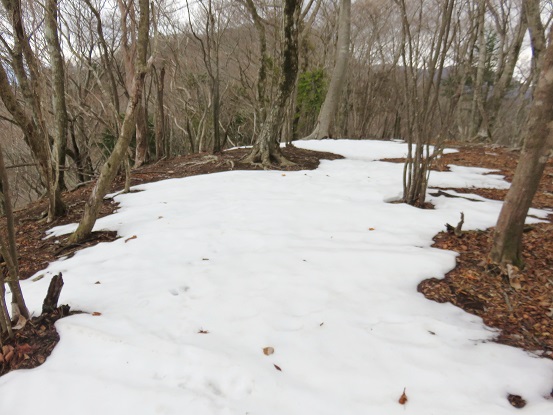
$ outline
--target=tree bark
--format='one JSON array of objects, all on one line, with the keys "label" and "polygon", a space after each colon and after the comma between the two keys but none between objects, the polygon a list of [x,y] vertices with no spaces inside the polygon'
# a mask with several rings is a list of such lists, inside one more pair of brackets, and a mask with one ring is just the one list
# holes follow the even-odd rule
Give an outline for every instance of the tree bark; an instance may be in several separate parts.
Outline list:
[{"label": "tree bark", "polygon": [[487,57],[486,38],[485,28],[486,0],[479,0],[478,9],[478,60],[476,72],[476,79],[473,88],[473,99],[471,113],[471,124],[470,133],[471,139],[478,137],[486,138],[489,137],[488,122],[484,106],[483,91]]},{"label": "tree bark", "polygon": [[543,53],[546,47],[545,30],[541,18],[541,9],[539,0],[525,0],[525,8],[532,47],[532,84],[537,85],[540,72]]},{"label": "tree bark", "polygon": [[553,30],[549,31],[549,44],[544,53],[541,71],[534,95],[534,100],[530,111],[526,138],[515,173],[512,184],[505,199],[494,234],[494,240],[490,255],[490,259],[494,262],[502,265],[511,264],[518,266],[523,265],[521,255],[522,237],[525,220],[533,198],[536,192],[551,150],[553,146],[553,133],[552,129],[553,115],[552,109],[553,103]]},{"label": "tree bark", "polygon": [[149,147],[148,142],[148,132],[147,111],[143,98],[138,101],[135,118],[136,118],[136,128],[135,132],[136,142],[134,168],[138,168],[144,164],[148,161],[148,151]]},{"label": "tree bark", "polygon": [[489,126],[489,131],[492,137],[497,116],[503,101],[510,86],[516,64],[519,58],[520,52],[527,28],[528,27],[525,8],[525,3],[523,2],[522,8],[516,28],[514,32],[514,38],[512,42],[509,46],[509,51],[506,56],[502,71],[494,85],[491,98],[487,106],[487,110]]},{"label": "tree bark", "polygon": [[139,0],[140,12],[137,43],[135,71],[130,95],[120,133],[112,153],[102,167],[99,177],[85,206],[83,216],[76,231],[69,238],[69,243],[77,243],[87,238],[90,234],[96,221],[102,202],[124,158],[135,130],[136,114],[137,108],[142,97],[145,76],[148,69],[147,62],[147,53],[149,30],[149,0]]},{"label": "tree bark", "polygon": [[281,151],[279,141],[279,135],[281,124],[287,108],[287,103],[296,81],[298,66],[298,47],[299,19],[301,8],[301,1],[297,0],[283,0],[284,5],[283,9],[283,46],[281,64],[282,75],[280,79],[275,105],[269,110],[260,132],[250,154],[243,161],[253,163],[261,163],[264,167],[268,167],[274,162],[280,165],[290,165],[294,164],[285,158]]},{"label": "tree bark", "polygon": [[45,13],[45,37],[48,47],[51,64],[53,95],[53,107],[55,122],[55,131],[53,151],[53,157],[56,164],[54,170],[57,177],[54,178],[56,186],[61,190],[65,190],[64,176],[66,160],[66,155],[68,131],[68,118],[65,91],[65,70],[58,32],[58,15],[57,4],[58,0],[48,0],[46,4]]},{"label": "tree bark", "polygon": [[[7,266],[9,275],[8,284],[12,293],[12,308],[28,320],[29,314],[23,295],[19,281],[19,273],[17,249],[16,245],[13,209],[9,182],[4,162],[3,149],[0,142],[0,186],[3,192],[4,210],[6,214],[7,232],[7,237],[0,233],[0,251]],[[4,289],[4,282],[3,275],[0,279],[0,283]],[[0,294],[4,300],[4,294],[0,293]]]},{"label": "tree bark", "polygon": [[347,75],[347,71],[350,51],[351,23],[351,0],[341,0],[338,28],[338,35],[336,49],[336,60],[330,84],[324,102],[322,106],[313,132],[308,136],[302,139],[321,139],[331,137],[331,126],[336,116],[337,110],[339,106],[340,99]]},{"label": "tree bark", "polygon": [[60,273],[53,276],[48,288],[47,295],[43,301],[42,310],[42,314],[46,314],[50,313],[55,310],[58,306],[59,297],[64,284],[61,271]]},{"label": "tree bark", "polygon": [[156,77],[156,97],[155,120],[154,119],[155,127],[156,155],[158,160],[165,156],[166,156],[165,151],[166,147],[165,126],[164,99],[165,70],[165,66],[162,65]]},{"label": "tree bark", "polygon": [[34,157],[39,166],[39,170],[46,184],[48,200],[48,222],[51,222],[54,218],[62,215],[66,212],[66,208],[61,197],[61,192],[55,181],[57,176],[52,160],[52,154],[50,146],[48,131],[43,113],[41,102],[42,91],[41,86],[41,79],[38,60],[30,47],[29,40],[24,28],[22,17],[21,2],[17,0],[1,0],[9,16],[11,26],[13,30],[13,46],[10,51],[12,61],[11,65],[25,101],[31,110],[32,117],[28,115],[16,97],[9,82],[5,69],[0,64],[0,96],[6,107],[23,133]]}]

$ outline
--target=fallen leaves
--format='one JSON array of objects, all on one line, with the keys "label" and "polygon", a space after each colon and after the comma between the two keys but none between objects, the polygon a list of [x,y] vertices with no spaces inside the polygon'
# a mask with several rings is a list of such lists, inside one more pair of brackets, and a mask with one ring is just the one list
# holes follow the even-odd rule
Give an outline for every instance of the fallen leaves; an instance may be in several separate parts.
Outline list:
[{"label": "fallen leaves", "polygon": [[209,331],[207,330],[201,329],[196,333],[201,334],[209,334]]},{"label": "fallen leaves", "polygon": [[486,325],[501,329],[497,342],[533,351],[542,350],[541,356],[553,359],[553,269],[551,255],[553,251],[553,223],[539,223],[523,235],[523,261],[525,265],[523,269],[512,266],[500,268],[489,261],[488,257],[491,247],[493,229],[482,231],[465,231],[461,238],[442,232],[434,238],[436,248],[452,250],[460,253],[456,260],[458,265],[442,279],[427,279],[419,284],[418,290],[429,299],[439,302],[450,302],[466,311],[481,317]]},{"label": "fallen leaves", "polygon": [[519,395],[509,394],[507,398],[510,404],[514,407],[519,409],[522,408],[526,405],[526,401]]},{"label": "fallen leaves", "polygon": [[507,264],[507,273],[509,281],[509,283],[511,287],[518,291],[522,289],[522,285],[521,282],[522,282],[524,278],[521,273],[518,267],[514,266],[510,264]]},{"label": "fallen leaves", "polygon": [[14,347],[10,345],[4,345],[2,348],[2,352],[0,355],[0,363],[9,362],[11,361],[14,356]]},{"label": "fallen leaves", "polygon": [[92,312],[91,315],[94,316],[100,316],[103,314],[100,312]]},{"label": "fallen leaves", "polygon": [[408,399],[407,395],[406,394],[406,388],[404,388],[403,392],[398,401],[400,403],[398,404],[405,405],[407,403]]},{"label": "fallen leaves", "polygon": [[274,348],[269,346],[270,347],[267,347],[263,348],[263,353],[267,356],[274,354],[275,351]]}]

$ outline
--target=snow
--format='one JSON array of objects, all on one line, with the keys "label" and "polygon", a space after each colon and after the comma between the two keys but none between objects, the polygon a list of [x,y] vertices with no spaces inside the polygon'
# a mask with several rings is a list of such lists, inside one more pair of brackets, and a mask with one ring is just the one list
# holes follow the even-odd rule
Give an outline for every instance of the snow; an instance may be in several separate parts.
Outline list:
[{"label": "snow", "polygon": [[[121,207],[117,213],[97,221],[96,229],[117,230],[121,239],[82,250],[73,257],[50,264],[39,281],[24,281],[23,288],[30,307],[38,314],[51,275],[62,271],[65,283],[60,302],[90,313],[97,311],[102,315],[79,314],[57,322],[61,340],[45,364],[35,369],[14,371],[0,379],[0,414],[81,414],[306,415],[408,414],[418,415],[515,414],[506,397],[509,393],[522,395],[528,402],[523,413],[541,415],[552,412],[553,363],[517,349],[489,342],[497,333],[483,325],[482,320],[451,305],[429,301],[416,291],[417,283],[428,277],[441,277],[455,265],[455,253],[431,248],[432,237],[448,223],[457,223],[461,210],[465,215],[465,230],[494,226],[501,204],[475,195],[459,195],[474,199],[430,197],[437,210],[421,210],[402,204],[386,203],[400,196],[402,165],[377,161],[385,157],[402,157],[407,146],[397,142],[329,140],[296,143],[300,147],[343,154],[345,160],[323,161],[315,172],[238,171],[169,180],[135,187],[142,192],[115,196]],[[507,187],[502,178],[481,169],[454,167],[452,171],[431,175],[432,187]],[[52,229],[52,238],[71,231],[73,226]],[[397,402],[405,386],[409,400],[404,407]],[[263,355],[263,347],[275,347],[274,355]],[[532,211],[541,218],[545,211]]]}]

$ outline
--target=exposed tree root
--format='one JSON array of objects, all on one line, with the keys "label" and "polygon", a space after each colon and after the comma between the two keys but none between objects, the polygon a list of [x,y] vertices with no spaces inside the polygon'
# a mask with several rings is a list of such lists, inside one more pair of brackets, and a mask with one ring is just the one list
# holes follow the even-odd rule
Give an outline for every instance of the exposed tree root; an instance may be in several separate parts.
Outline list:
[{"label": "exposed tree root", "polygon": [[268,148],[263,151],[258,147],[254,146],[251,153],[242,160],[242,162],[251,164],[257,166],[259,166],[265,169],[270,169],[276,166],[281,167],[289,167],[294,166],[297,164],[284,157],[279,147],[271,148],[273,147]]}]

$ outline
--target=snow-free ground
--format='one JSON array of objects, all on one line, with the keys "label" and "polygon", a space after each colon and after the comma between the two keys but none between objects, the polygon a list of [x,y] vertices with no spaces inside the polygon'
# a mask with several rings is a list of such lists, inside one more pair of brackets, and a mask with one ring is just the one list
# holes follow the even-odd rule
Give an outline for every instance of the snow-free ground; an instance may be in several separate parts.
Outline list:
[{"label": "snow-free ground", "polygon": [[[397,414],[432,415],[501,414],[518,413],[542,415],[553,413],[553,362],[490,341],[496,334],[477,318],[453,306],[427,301],[415,288],[424,278],[441,277],[455,265],[455,253],[431,248],[432,238],[447,222],[456,224],[461,211],[465,213],[464,230],[494,226],[501,203],[470,195],[481,202],[458,198],[429,198],[436,210],[421,210],[406,205],[387,203],[401,196],[403,165],[376,161],[384,157],[403,157],[407,146],[395,142],[328,140],[295,144],[302,147],[345,155],[345,160],[325,161],[313,172],[239,171],[168,180],[136,187],[144,191],[118,196],[119,212],[98,221],[96,229],[117,230],[122,238],[78,252],[74,257],[51,264],[39,281],[22,284],[29,305],[38,314],[51,275],[62,270],[65,282],[60,302],[90,313],[65,318],[56,324],[62,340],[45,363],[36,369],[14,371],[0,378],[0,414],[63,414],[318,415]],[[502,177],[477,168],[453,167],[451,172],[431,173],[431,187],[509,187]],[[529,402],[523,410],[513,408],[507,400],[508,393],[520,395]],[[72,225],[54,229],[51,238],[72,231]],[[409,399],[405,406],[397,403],[404,387]],[[267,357],[262,350],[270,345],[276,352]],[[533,210],[534,215],[544,217],[546,212]]]}]

